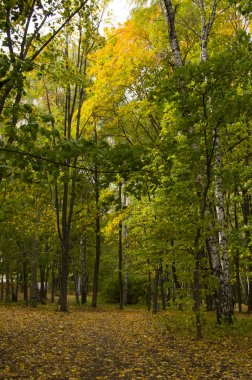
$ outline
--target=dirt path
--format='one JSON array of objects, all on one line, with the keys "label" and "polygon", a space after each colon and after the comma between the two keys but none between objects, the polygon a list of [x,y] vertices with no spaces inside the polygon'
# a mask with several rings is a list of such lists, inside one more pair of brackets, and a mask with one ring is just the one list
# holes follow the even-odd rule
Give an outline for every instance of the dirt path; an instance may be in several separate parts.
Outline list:
[{"label": "dirt path", "polygon": [[166,329],[160,327],[157,323],[157,318],[151,314],[143,311],[74,311],[66,314],[45,310],[34,310],[22,308],[10,308],[0,307],[0,379],[85,379],[89,380],[102,379],[200,379],[252,379],[252,352],[250,342],[237,343],[230,340],[211,343],[205,341],[196,342],[192,339],[169,335]]}]

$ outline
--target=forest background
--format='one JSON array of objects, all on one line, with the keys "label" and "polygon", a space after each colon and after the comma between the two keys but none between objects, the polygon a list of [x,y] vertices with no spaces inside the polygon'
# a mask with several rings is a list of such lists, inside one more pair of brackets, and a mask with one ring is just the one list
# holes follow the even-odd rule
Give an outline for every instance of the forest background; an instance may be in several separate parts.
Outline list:
[{"label": "forest background", "polygon": [[49,289],[51,303],[59,299],[60,311],[68,310],[67,296],[74,292],[77,304],[89,302],[95,308],[98,302],[119,303],[120,308],[133,303],[147,303],[148,309],[153,311],[173,305],[181,309],[192,306],[196,319],[196,336],[201,338],[202,310],[215,311],[217,322],[232,323],[234,306],[241,312],[245,303],[248,312],[252,310],[251,173],[251,1],[217,0],[135,1],[129,19],[122,26],[107,28],[101,35],[100,27],[106,1],[9,1],[1,2],[0,11],[1,28],[0,131],[1,229],[0,243],[1,302],[16,301],[21,291],[24,302],[34,305],[47,302]]}]

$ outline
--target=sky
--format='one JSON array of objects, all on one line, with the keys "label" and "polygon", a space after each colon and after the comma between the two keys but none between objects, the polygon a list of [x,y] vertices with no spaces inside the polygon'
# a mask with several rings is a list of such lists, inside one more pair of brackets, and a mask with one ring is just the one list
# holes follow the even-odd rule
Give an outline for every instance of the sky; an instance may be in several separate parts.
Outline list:
[{"label": "sky", "polygon": [[129,0],[112,0],[108,8],[109,10],[113,12],[114,15],[112,19],[112,23],[116,26],[119,24],[117,23],[122,23],[128,19],[130,12],[130,8],[131,8]]}]

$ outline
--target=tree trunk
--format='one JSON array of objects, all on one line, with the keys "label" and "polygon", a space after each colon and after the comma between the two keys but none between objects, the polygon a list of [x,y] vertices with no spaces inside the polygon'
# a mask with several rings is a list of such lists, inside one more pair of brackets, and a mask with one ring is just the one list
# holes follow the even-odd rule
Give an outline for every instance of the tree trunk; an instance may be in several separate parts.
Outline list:
[{"label": "tree trunk", "polygon": [[159,283],[160,281],[159,287],[160,285],[160,290],[162,306],[162,310],[165,311],[166,307],[166,296],[164,290],[164,275],[162,265],[160,267],[160,278]]},{"label": "tree trunk", "polygon": [[150,260],[149,257],[147,262],[148,264],[148,274],[147,291],[147,306],[149,312],[151,309],[151,273],[150,264]]},{"label": "tree trunk", "polygon": [[[249,217],[251,216],[252,212],[251,213],[252,208],[251,203],[251,196],[248,194],[247,189],[243,189],[242,193],[243,199],[242,207],[243,217],[243,225],[247,226],[249,222]],[[252,312],[252,266],[248,265],[247,271],[248,269],[247,289],[248,293],[247,302],[247,310],[248,312]],[[249,248],[250,254],[252,257],[252,249],[250,245],[251,236],[251,232],[246,227],[245,231],[246,246]],[[246,158],[246,165],[248,165],[248,158]]]},{"label": "tree trunk", "polygon": [[172,299],[174,303],[176,300],[177,291],[181,292],[180,291],[181,289],[181,285],[178,279],[176,271],[175,261],[172,262],[172,266],[171,269],[172,267],[173,284],[174,285],[173,288],[173,297]]},{"label": "tree trunk", "polygon": [[156,313],[157,313],[158,309],[158,289],[159,281],[160,271],[160,267],[157,267],[155,271],[155,277],[153,287],[153,312]]},{"label": "tree trunk", "polygon": [[68,240],[67,242],[66,239],[63,243],[61,258],[61,266],[60,287],[60,297],[59,301],[60,305],[60,311],[66,312],[68,310],[67,305],[67,294],[68,276],[69,256]]},{"label": "tree trunk", "polygon": [[6,267],[6,276],[5,293],[5,302],[8,303],[10,302],[10,273],[9,264],[7,264]]},{"label": "tree trunk", "polygon": [[201,11],[201,60],[203,61],[207,61],[208,55],[207,47],[208,43],[209,34],[216,16],[217,0],[212,0],[212,8],[211,13],[208,20],[206,18],[206,14],[204,0],[199,0],[197,3]]},{"label": "tree trunk", "polygon": [[[119,296],[119,307],[122,311],[123,307],[123,284],[122,269],[123,257],[122,238],[122,222],[120,219],[118,226],[118,276]],[[122,184],[120,181],[118,188],[119,209],[120,211],[122,207]]]},{"label": "tree trunk", "polygon": [[98,288],[99,284],[99,269],[100,265],[101,247],[101,238],[100,233],[101,235],[100,226],[100,213],[99,200],[100,196],[99,187],[99,178],[97,164],[95,167],[94,179],[95,183],[95,190],[96,212],[95,230],[96,234],[96,249],[95,264],[94,268],[93,287],[92,302],[91,306],[95,308],[97,305]]},{"label": "tree trunk", "polygon": [[25,252],[24,251],[23,258],[23,299],[26,305],[28,305],[28,279],[27,262],[27,257]]},{"label": "tree trunk", "polygon": [[169,33],[169,40],[173,55],[174,65],[176,67],[182,67],[183,65],[180,49],[176,32],[175,23],[175,8],[173,8],[171,0],[160,0],[160,5],[163,12],[165,16],[167,22]]},{"label": "tree trunk", "polygon": [[[238,248],[236,248],[235,257],[235,267],[236,287],[236,292],[237,298],[236,300],[238,304],[238,309],[240,314],[242,311],[242,296],[240,278],[240,253]],[[235,203],[234,208],[235,228],[238,233],[238,227],[239,229],[237,210],[237,206]],[[236,197],[239,193],[236,184],[235,189],[235,195]]]},{"label": "tree trunk", "polygon": [[33,247],[33,255],[32,259],[31,276],[30,293],[30,297],[29,301],[30,305],[34,307],[37,306],[38,300],[38,293],[37,274],[37,264],[38,248],[38,244],[37,237],[34,238]]},{"label": "tree trunk", "polygon": [[77,269],[73,266],[73,272],[74,280],[75,292],[76,304],[79,305],[80,303],[80,277]]},{"label": "tree trunk", "polygon": [[[124,306],[128,304],[128,258],[127,254],[128,242],[127,244],[128,230],[127,225],[124,225],[123,228],[124,228],[123,231],[125,242],[126,254],[124,254],[125,268],[124,280],[123,287],[123,304]],[[125,193],[124,194],[124,207],[128,206],[127,205],[127,199]]]},{"label": "tree trunk", "polygon": [[40,269],[40,303],[44,305],[46,304],[46,296],[45,292],[46,294],[45,285],[45,268],[41,266]]},{"label": "tree trunk", "polygon": [[69,233],[67,219],[68,197],[69,189],[69,185],[67,181],[64,184],[64,188],[62,208],[62,224],[61,255],[61,260],[60,293],[60,311],[67,312],[67,292],[69,264]]},{"label": "tree trunk", "polygon": [[201,325],[200,308],[201,304],[200,287],[200,253],[196,246],[195,259],[194,280],[194,293],[193,291],[194,299],[194,305],[193,309],[195,313],[196,319],[196,339],[200,339],[202,338]]},{"label": "tree trunk", "polygon": [[[232,291],[231,293],[230,276],[229,260],[228,249],[228,241],[226,233],[226,220],[224,206],[224,196],[222,186],[222,181],[220,176],[217,172],[215,184],[215,189],[216,209],[217,219],[219,223],[219,234],[218,232],[219,240],[220,258],[222,269],[223,283],[221,280],[222,288],[222,293],[221,308],[224,319],[227,323],[232,323],[233,308]],[[216,128],[216,145],[215,166],[217,171],[221,169],[222,165],[222,160],[220,150],[220,142],[218,132]]]},{"label": "tree trunk", "polygon": [[128,304],[128,274],[127,269],[124,276],[123,291],[123,304],[124,306]]},{"label": "tree trunk", "polygon": [[[213,307],[216,313],[216,319],[218,324],[222,323],[221,322],[222,311],[221,308],[221,297],[222,291],[221,291],[223,284],[222,285],[221,265],[219,255],[217,250],[216,243],[214,235],[211,235],[206,241],[207,250],[210,264],[211,271],[214,277],[215,281],[215,290],[213,296]],[[210,228],[212,231],[212,226],[210,223]]]},{"label": "tree trunk", "polygon": [[249,273],[248,280],[248,299],[247,303],[248,309],[247,307],[247,312],[250,313],[252,312],[252,267],[250,264],[248,268]]},{"label": "tree trunk", "polygon": [[4,275],[2,272],[1,277],[1,285],[0,300],[3,301],[4,299]]},{"label": "tree trunk", "polygon": [[83,235],[81,238],[80,245],[81,243],[81,279],[81,302],[82,304],[86,304],[87,302],[87,286],[88,280],[86,264],[86,239]]},{"label": "tree trunk", "polygon": [[240,266],[239,253],[237,249],[235,257],[235,264],[236,282],[236,288],[237,296],[238,308],[240,314],[242,311],[242,296],[240,280]]},{"label": "tree trunk", "polygon": [[51,303],[54,303],[55,293],[56,287],[56,283],[55,268],[55,264],[53,261],[52,268],[52,275],[51,290]]}]

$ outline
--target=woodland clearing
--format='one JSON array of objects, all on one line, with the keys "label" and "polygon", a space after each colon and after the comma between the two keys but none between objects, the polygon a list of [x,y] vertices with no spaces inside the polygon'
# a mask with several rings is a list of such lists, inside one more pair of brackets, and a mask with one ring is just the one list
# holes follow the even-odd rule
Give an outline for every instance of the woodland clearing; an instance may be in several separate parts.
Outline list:
[{"label": "woodland clearing", "polygon": [[61,313],[46,307],[40,307],[35,309],[22,307],[1,307],[0,308],[0,379],[7,379],[106,379],[213,379],[252,379],[252,337],[251,333],[239,338],[233,334],[221,334],[198,341],[173,325],[174,314],[170,312],[160,313],[156,315],[143,310],[127,309],[122,311],[114,309],[74,309],[67,313]]}]

